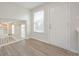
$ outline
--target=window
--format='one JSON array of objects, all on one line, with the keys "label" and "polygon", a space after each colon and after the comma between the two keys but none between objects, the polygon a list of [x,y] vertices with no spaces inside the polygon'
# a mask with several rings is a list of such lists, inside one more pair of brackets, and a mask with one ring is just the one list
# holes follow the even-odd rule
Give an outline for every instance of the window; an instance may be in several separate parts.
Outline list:
[{"label": "window", "polygon": [[44,32],[44,11],[39,11],[35,13],[34,14],[34,32],[39,32],[40,33]]},{"label": "window", "polygon": [[24,38],[25,38],[25,24],[22,24],[21,27],[21,37]]},{"label": "window", "polygon": [[0,36],[1,38],[3,34],[4,36],[4,29],[2,28],[0,28]]},{"label": "window", "polygon": [[12,33],[13,35],[15,31],[14,28],[16,26],[12,25]]}]

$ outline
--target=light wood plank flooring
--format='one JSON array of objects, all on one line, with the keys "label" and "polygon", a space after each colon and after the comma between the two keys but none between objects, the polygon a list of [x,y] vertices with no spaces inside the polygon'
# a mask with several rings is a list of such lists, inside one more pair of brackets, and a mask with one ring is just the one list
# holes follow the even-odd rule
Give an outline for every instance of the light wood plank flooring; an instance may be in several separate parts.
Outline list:
[{"label": "light wood plank flooring", "polygon": [[64,49],[57,47],[53,45],[48,44],[34,39],[28,39],[30,40],[26,40],[20,41],[16,43],[5,46],[0,48],[0,55],[3,56],[78,56],[78,54],[74,53]]}]

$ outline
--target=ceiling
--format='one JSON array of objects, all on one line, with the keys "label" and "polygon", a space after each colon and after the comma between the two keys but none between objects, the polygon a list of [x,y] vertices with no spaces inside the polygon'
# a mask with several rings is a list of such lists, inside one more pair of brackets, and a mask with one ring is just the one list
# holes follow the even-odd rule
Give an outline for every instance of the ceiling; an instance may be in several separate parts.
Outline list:
[{"label": "ceiling", "polygon": [[41,5],[46,4],[46,2],[16,2],[14,3],[22,7],[30,9],[34,8]]}]

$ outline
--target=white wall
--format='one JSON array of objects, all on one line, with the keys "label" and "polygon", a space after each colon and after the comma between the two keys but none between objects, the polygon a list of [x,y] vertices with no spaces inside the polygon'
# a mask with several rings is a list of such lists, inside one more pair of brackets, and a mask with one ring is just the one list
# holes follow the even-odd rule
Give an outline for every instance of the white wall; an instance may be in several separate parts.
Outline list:
[{"label": "white wall", "polygon": [[[33,21],[32,21],[32,37],[36,38],[42,41],[44,41],[48,43],[51,43],[50,35],[49,35],[50,33],[49,32],[50,32],[49,27],[50,27],[50,22],[51,22],[51,20],[53,20],[53,18],[52,19],[49,18],[54,16],[52,16],[53,14],[52,15],[50,14],[52,11],[50,12],[50,8],[56,8],[57,6],[59,8],[58,6],[62,6],[64,3],[50,3],[51,4],[43,5],[43,6],[38,7],[32,10],[32,13],[36,12],[36,11],[43,10],[45,11],[45,19],[44,19],[45,22],[44,22],[45,23],[44,26],[45,26],[45,32],[44,33],[36,33],[33,31]],[[51,24],[53,26],[53,24]],[[65,10],[66,8],[64,9]],[[58,12],[61,13],[61,12]],[[62,7],[61,7],[63,9]],[[32,19],[33,20],[33,18]],[[52,42],[52,43],[54,43]],[[59,11],[59,10],[58,10]],[[60,10],[61,11],[61,10]],[[63,11],[64,12],[64,11]],[[62,14],[63,15],[63,14]],[[64,15],[65,16],[65,15]],[[63,19],[63,18],[62,18]],[[53,34],[52,34],[53,35]]]},{"label": "white wall", "polygon": [[27,31],[27,35],[30,35],[30,30],[31,32],[30,27],[31,27],[30,24],[30,10],[19,6],[15,4],[11,3],[4,3],[6,2],[2,3],[1,1],[0,6],[0,18],[2,18],[6,20],[10,19],[8,20],[12,19],[10,20],[26,20],[27,22],[27,28],[28,26]]},{"label": "white wall", "polygon": [[[78,48],[77,43],[78,45],[78,41],[76,35],[77,37],[76,31],[75,31],[78,26],[79,28],[79,3],[50,3],[50,4],[42,6],[39,7],[32,10],[32,13],[36,11],[41,10],[43,9],[45,12],[45,20],[44,18],[45,24],[44,23],[45,29],[45,33],[41,33],[40,35],[40,33],[36,33],[32,31],[32,36],[34,38],[36,38],[42,41],[52,44],[56,45],[65,49],[71,50],[72,51],[77,52]],[[33,20],[32,22],[32,29],[33,31]]]},{"label": "white wall", "polygon": [[79,52],[79,48],[78,44],[79,42],[78,41],[76,29],[79,28],[79,3],[77,2],[73,3],[70,3],[70,10],[71,22],[71,42],[70,40],[71,49],[78,50]]},{"label": "white wall", "polygon": [[[15,4],[12,4],[12,3],[0,3],[0,18],[25,19],[27,20],[28,19],[29,13],[30,12],[28,9],[23,8]],[[27,18],[27,19],[26,19]]]},{"label": "white wall", "polygon": [[[38,39],[45,42],[50,43],[49,34],[49,8],[51,7],[55,7],[64,3],[52,3],[54,4],[50,3],[48,4],[37,7],[33,9],[32,10],[32,20],[31,18],[32,22],[31,23],[33,24],[31,25],[32,27],[31,31],[32,29],[32,33],[31,37]],[[45,12],[44,17],[44,31],[46,32],[42,33],[37,33],[33,31],[34,30],[33,23],[34,25],[33,20],[33,13],[37,11],[41,11],[39,10],[44,10],[44,14]]]},{"label": "white wall", "polygon": [[32,15],[33,17],[33,13],[41,10],[44,10],[45,15],[44,13],[45,17],[44,15],[44,22],[45,20],[44,24],[45,22],[44,27],[45,27],[44,30],[46,32],[42,33],[38,33],[34,32],[34,21],[33,20],[34,20],[32,16],[32,36],[32,37],[38,39],[42,41],[49,42],[48,37],[48,21],[47,16],[46,12],[47,14],[47,10],[46,6],[42,6],[44,7],[39,7],[32,10]]}]

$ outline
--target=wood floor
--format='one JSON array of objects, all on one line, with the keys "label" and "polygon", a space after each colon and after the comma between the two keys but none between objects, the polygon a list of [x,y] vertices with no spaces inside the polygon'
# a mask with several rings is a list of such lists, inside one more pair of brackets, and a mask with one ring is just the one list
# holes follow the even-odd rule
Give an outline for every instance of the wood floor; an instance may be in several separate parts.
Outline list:
[{"label": "wood floor", "polygon": [[20,41],[16,43],[5,46],[0,48],[0,55],[3,56],[78,56],[78,54],[71,52],[61,48],[57,47],[53,45],[48,44],[34,39],[28,39],[30,40],[26,40]]}]

